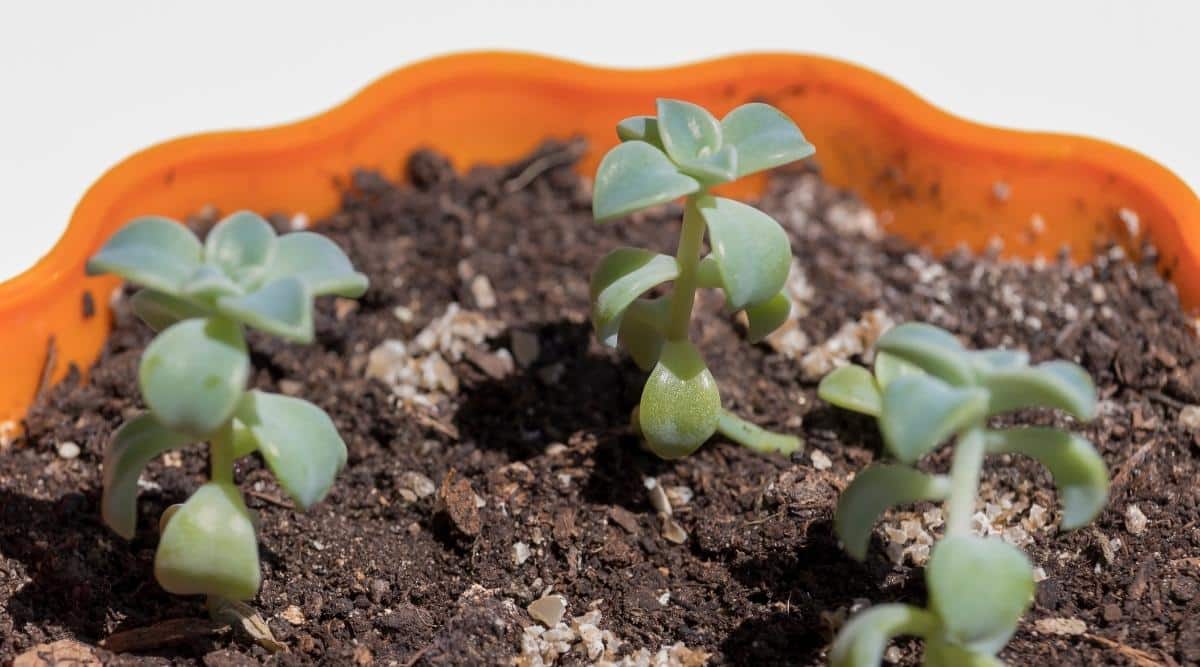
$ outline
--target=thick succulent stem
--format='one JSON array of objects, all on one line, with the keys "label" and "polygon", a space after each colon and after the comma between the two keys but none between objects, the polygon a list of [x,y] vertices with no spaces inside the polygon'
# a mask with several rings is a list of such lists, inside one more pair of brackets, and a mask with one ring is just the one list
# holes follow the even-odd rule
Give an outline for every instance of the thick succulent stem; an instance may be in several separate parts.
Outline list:
[{"label": "thick succulent stem", "polygon": [[697,207],[696,202],[701,193],[690,197],[686,201],[680,239],[676,256],[679,272],[674,284],[666,335],[667,340],[678,341],[687,339],[689,326],[698,282],[698,268],[700,260],[700,253],[706,227]]},{"label": "thick succulent stem", "polygon": [[719,419],[718,431],[734,442],[760,453],[777,453],[788,455],[802,448],[803,441],[795,436],[771,432],[747,421],[727,411],[723,410]]},{"label": "thick succulent stem", "polygon": [[220,428],[211,439],[209,444],[210,456],[210,477],[213,482],[232,484],[234,468],[234,447],[232,422]]},{"label": "thick succulent stem", "polygon": [[971,518],[974,514],[979,479],[986,450],[986,438],[982,425],[975,425],[959,434],[950,473],[951,490],[945,505],[946,511],[946,536],[969,534]]}]

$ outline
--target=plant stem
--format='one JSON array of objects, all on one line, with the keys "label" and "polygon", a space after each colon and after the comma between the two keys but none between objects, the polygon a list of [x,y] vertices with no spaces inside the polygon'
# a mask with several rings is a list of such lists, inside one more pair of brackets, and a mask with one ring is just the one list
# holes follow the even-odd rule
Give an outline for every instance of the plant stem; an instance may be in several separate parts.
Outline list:
[{"label": "plant stem", "polygon": [[697,284],[697,275],[700,257],[700,252],[706,226],[698,210],[697,199],[707,193],[701,192],[687,198],[678,248],[676,257],[679,273],[674,283],[666,335],[667,340],[678,341],[687,339]]},{"label": "plant stem", "polygon": [[221,427],[211,439],[209,448],[210,456],[210,477],[212,481],[221,483],[232,484],[234,468],[233,447],[233,433],[232,422]]},{"label": "plant stem", "polygon": [[982,424],[977,424],[960,433],[958,439],[950,472],[951,492],[946,502],[946,536],[969,534],[971,518],[974,512],[979,480],[986,448],[986,440]]},{"label": "plant stem", "polygon": [[742,419],[726,410],[722,410],[718,424],[718,431],[736,443],[760,453],[777,453],[788,455],[802,448],[803,441],[795,436],[771,432]]}]

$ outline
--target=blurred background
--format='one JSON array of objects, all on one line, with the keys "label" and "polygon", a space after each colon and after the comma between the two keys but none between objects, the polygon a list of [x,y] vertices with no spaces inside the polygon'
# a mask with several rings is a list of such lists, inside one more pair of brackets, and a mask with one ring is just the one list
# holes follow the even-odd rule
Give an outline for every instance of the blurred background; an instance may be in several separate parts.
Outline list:
[{"label": "blurred background", "polygon": [[1200,2],[1188,0],[1011,0],[1002,4],[947,1],[732,2],[526,1],[329,2],[212,0],[202,3],[132,1],[68,2],[62,0],[0,5],[0,238],[0,281],[25,270],[53,246],[86,188],[115,162],[150,144],[199,131],[277,124],[317,113],[394,68],[435,55],[464,50],[512,49],[619,67],[661,66],[745,51],[795,51],[829,55],[870,67],[891,77],[951,112],[989,124],[1091,135],[1132,147],[1158,160],[1200,191],[1200,93],[1198,87]]}]

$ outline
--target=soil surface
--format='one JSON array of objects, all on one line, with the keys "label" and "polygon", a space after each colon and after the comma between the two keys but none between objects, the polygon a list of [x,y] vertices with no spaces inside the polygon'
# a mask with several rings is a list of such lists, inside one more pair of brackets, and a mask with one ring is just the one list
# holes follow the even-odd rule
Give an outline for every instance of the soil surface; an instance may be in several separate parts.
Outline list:
[{"label": "soil surface", "polygon": [[[935,259],[884,233],[854,196],[823,184],[812,165],[776,173],[760,205],[787,227],[798,262],[791,286],[803,316],[773,344],[750,345],[738,320],[723,313],[718,294],[700,298],[692,333],[718,380],[726,407],[765,426],[802,435],[808,446],[790,458],[757,455],[717,438],[686,460],[666,463],[641,450],[626,426],[645,377],[626,357],[595,342],[587,320],[589,272],[604,252],[623,244],[674,252],[681,211],[677,204],[604,226],[590,220],[590,182],[571,171],[581,145],[553,142],[515,164],[456,173],[435,153],[412,155],[401,181],[362,171],[344,183],[343,209],[320,225],[372,279],[360,302],[321,300],[315,346],[303,347],[251,336],[256,387],[303,396],[329,411],[349,446],[349,462],[328,497],[307,513],[297,513],[256,456],[239,462],[237,479],[259,517],[264,586],[253,604],[287,652],[277,654],[196,619],[150,631],[161,640],[174,628],[185,640],[118,655],[97,647],[95,654],[115,664],[502,664],[585,663],[600,659],[725,664],[824,664],[833,630],[851,609],[895,599],[923,605],[921,533],[938,531],[931,508],[906,508],[879,524],[867,562],[858,564],[840,550],[830,524],[839,489],[881,452],[875,423],[817,400],[816,373],[876,336],[885,324],[920,318],[956,332],[968,345],[1024,347],[1036,359],[1075,359],[1094,375],[1103,400],[1100,418],[1086,426],[1043,412],[1021,418],[1078,430],[1098,445],[1114,478],[1110,506],[1091,527],[1059,533],[1050,475],[1028,460],[996,458],[987,465],[980,509],[993,531],[1020,543],[1044,572],[1034,606],[1001,657],[1014,665],[1200,664],[1200,442],[1189,405],[1200,403],[1200,353],[1193,322],[1152,267],[1153,251],[1132,262],[1115,248],[1088,265],[1010,263],[963,253]],[[134,369],[151,332],[118,302],[114,334],[84,383],[77,376],[42,394],[26,421],[27,436],[0,447],[0,664],[39,644],[69,637],[95,646],[115,633],[205,616],[201,601],[168,595],[152,579],[158,516],[205,481],[207,461],[199,444],[151,463],[142,478],[138,536],[128,543],[101,525],[101,454],[119,422],[141,410]],[[567,627],[541,634],[525,607],[549,591],[565,597]],[[665,489],[687,541],[667,540],[645,484],[652,477]],[[920,642],[900,640],[888,658],[915,665]],[[201,231],[217,217],[208,210],[190,222]],[[945,469],[945,447],[924,465]],[[281,228],[304,221],[279,217]]]}]

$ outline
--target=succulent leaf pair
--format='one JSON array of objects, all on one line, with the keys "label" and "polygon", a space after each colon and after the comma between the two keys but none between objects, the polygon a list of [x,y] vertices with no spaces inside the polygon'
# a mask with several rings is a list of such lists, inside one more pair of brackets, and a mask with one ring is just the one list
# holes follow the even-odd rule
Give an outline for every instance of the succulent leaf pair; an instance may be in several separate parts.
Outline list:
[{"label": "succulent leaf pair", "polygon": [[368,279],[354,270],[345,254],[329,238],[303,231],[278,237],[270,224],[254,213],[238,212],[213,227],[203,245],[185,226],[164,217],[140,217],[119,230],[87,264],[88,274],[112,273],[143,287],[130,302],[135,313],[159,333],[143,353],[137,378],[149,411],[125,423],[116,433],[104,457],[103,518],[116,533],[130,539],[136,530],[138,477],[148,461],[165,452],[198,441],[209,441],[213,477],[166,519],[155,562],[156,579],[170,592],[247,600],[257,594],[260,578],[254,522],[233,481],[233,461],[256,450],[299,507],[306,509],[323,497],[346,462],[346,447],[329,417],[317,406],[298,398],[245,389],[252,370],[242,326],[250,326],[292,341],[309,342],[313,339],[312,299],[320,295],[361,296]]},{"label": "succulent leaf pair", "polygon": [[[859,366],[845,366],[834,371],[821,382],[819,396],[837,406],[877,417],[887,451],[900,463],[874,465],[858,474],[839,500],[834,527],[849,554],[862,561],[866,556],[873,525],[882,513],[894,505],[922,501],[947,501],[946,537],[935,546],[925,572],[929,594],[929,611],[902,605],[883,605],[863,612],[842,630],[830,655],[833,665],[877,665],[890,637],[910,633],[925,638],[927,665],[998,664],[994,656],[1009,640],[1033,595],[1032,565],[1019,550],[997,539],[985,539],[969,534],[981,466],[986,454],[1018,453],[1036,459],[1050,470],[1058,486],[1064,530],[1086,525],[1101,511],[1107,499],[1108,475],[1102,458],[1085,438],[1052,428],[1033,427],[996,430],[987,428],[988,417],[1030,407],[1054,408],[1085,422],[1096,416],[1096,392],[1090,376],[1076,364],[1058,360],[1031,366],[1025,352],[1006,350],[970,351],[948,332],[927,324],[907,323],[890,330],[878,340],[874,374]],[[910,466],[951,437],[957,438],[954,460],[949,475],[930,475]]]},{"label": "succulent leaf pair", "polygon": [[[760,340],[787,320],[791,306],[783,290],[791,263],[790,243],[783,229],[769,216],[740,202],[708,194],[709,187],[812,155],[814,149],[791,120],[768,104],[754,103],[739,106],[719,121],[699,105],[660,98],[656,116],[636,116],[621,122],[616,129],[622,142],[603,157],[595,179],[593,211],[598,223],[687,196],[680,243],[675,257],[637,248],[617,248],[602,259],[591,279],[592,320],[600,341],[625,348],[643,370],[652,371],[633,420],[652,451],[665,458],[677,458],[692,453],[718,430],[739,443],[759,450],[791,452],[801,444],[795,437],[772,434],[723,411],[716,382],[686,334],[697,287],[722,289],[729,310],[747,312],[750,340]],[[657,298],[642,297],[648,290],[673,280],[674,290]],[[699,257],[706,232],[712,253]]]}]

